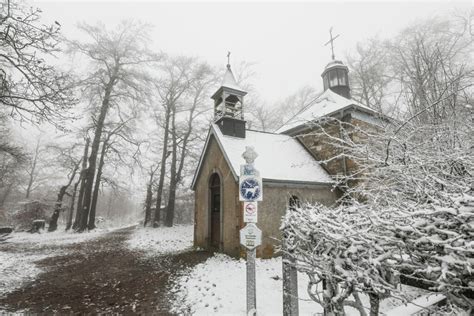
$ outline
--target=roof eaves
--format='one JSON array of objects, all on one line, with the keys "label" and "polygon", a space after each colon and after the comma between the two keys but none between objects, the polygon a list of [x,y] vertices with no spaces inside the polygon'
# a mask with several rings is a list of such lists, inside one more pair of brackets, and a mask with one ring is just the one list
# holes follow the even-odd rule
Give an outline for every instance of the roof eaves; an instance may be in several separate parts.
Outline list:
[{"label": "roof eaves", "polygon": [[295,180],[275,179],[263,178],[262,180],[263,182],[271,185],[282,186],[286,186],[290,185],[295,186],[331,186],[335,184],[335,182],[333,181],[326,182],[314,181],[305,181]]},{"label": "roof eaves", "polygon": [[228,156],[222,143],[219,137],[220,137],[219,131],[216,130],[216,128],[215,124],[211,124],[211,128],[219,146],[223,154],[228,165],[231,170],[235,180],[238,181],[238,177],[239,178],[236,171],[233,167],[231,161]]},{"label": "roof eaves", "polygon": [[305,131],[313,127],[311,124],[316,122],[326,117],[334,116],[335,114],[342,113],[345,111],[352,109],[371,114],[371,115],[378,116],[386,120],[390,120],[390,118],[379,112],[369,108],[361,106],[356,103],[351,103],[346,106],[342,108],[336,110],[319,117],[317,117],[310,121],[301,124],[287,130],[281,132],[281,134],[284,134],[293,136],[297,134]]},{"label": "roof eaves", "polygon": [[204,147],[202,152],[200,158],[197,168],[192,181],[191,188],[193,191],[195,188],[196,182],[198,177],[201,170],[202,164],[209,145],[210,139],[212,135],[214,136],[218,145],[221,150],[228,165],[234,177],[235,181],[238,181],[238,177],[236,171],[235,171],[229,158],[220,139],[219,138],[219,133],[214,129],[216,128],[214,124],[211,124],[208,133]]},{"label": "roof eaves", "polygon": [[292,136],[298,135],[297,134],[312,128],[313,126],[312,124],[326,117],[333,116],[336,114],[341,113],[348,109],[349,108],[353,107],[353,103],[346,106],[329,113],[323,115],[319,117],[315,117],[315,118],[307,122],[301,124],[285,131],[283,131],[280,133]]},{"label": "roof eaves", "polygon": [[210,138],[211,132],[211,128],[209,128],[205,143],[202,151],[200,157],[198,165],[194,174],[193,179],[191,185],[191,189],[194,190],[195,188],[196,181],[200,172],[203,159],[207,150],[208,145]]}]

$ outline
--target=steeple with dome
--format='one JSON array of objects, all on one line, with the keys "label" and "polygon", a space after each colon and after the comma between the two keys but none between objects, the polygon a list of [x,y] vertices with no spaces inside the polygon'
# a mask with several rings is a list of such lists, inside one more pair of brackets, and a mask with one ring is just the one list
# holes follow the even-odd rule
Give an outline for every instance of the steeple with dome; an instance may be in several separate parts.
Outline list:
[{"label": "steeple with dome", "polygon": [[328,89],[348,99],[351,99],[349,82],[348,77],[348,73],[349,71],[347,66],[343,64],[343,62],[335,59],[334,50],[334,41],[339,35],[332,37],[332,27],[330,30],[330,39],[325,45],[331,44],[332,56],[332,61],[327,64],[322,74],[324,89],[325,92]]},{"label": "steeple with dome", "polygon": [[[211,97],[214,101],[214,122],[220,129],[224,135],[232,136],[241,138],[245,138],[245,128],[246,122],[244,119],[244,97],[247,93],[238,85],[232,72],[230,64],[228,60],[223,80],[221,85],[215,93]],[[228,57],[229,59],[230,54],[229,52]]]}]

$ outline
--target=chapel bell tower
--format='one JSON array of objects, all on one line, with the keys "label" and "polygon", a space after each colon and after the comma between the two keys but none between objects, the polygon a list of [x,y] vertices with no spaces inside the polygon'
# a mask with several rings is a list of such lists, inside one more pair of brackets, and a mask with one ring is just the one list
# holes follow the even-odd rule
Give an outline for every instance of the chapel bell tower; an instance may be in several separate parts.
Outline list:
[{"label": "chapel bell tower", "polygon": [[[241,138],[245,138],[245,130],[246,122],[244,119],[243,107],[244,103],[244,97],[247,93],[239,87],[231,70],[231,67],[228,60],[227,67],[222,83],[219,89],[215,92],[211,98],[214,100],[214,123],[219,126],[220,129],[224,135],[237,137]],[[231,54],[228,52],[228,59]]]},{"label": "chapel bell tower", "polygon": [[344,97],[349,99],[351,98],[348,77],[348,67],[343,64],[342,61],[337,60],[333,60],[326,66],[324,71],[321,75],[323,79],[324,91],[330,89],[334,92]]},{"label": "chapel bell tower", "polygon": [[332,37],[332,27],[330,30],[330,39],[325,45],[331,44],[332,60],[325,68],[322,74],[324,89],[325,92],[328,88],[329,89],[338,94],[344,97],[349,99],[351,98],[350,91],[348,76],[349,71],[347,66],[340,61],[335,59],[334,50],[334,41],[339,35]]}]

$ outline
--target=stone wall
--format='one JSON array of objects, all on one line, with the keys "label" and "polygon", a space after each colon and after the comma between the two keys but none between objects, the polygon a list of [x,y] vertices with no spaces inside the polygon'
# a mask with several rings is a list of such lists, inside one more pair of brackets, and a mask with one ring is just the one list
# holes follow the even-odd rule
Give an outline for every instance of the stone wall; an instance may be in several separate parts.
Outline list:
[{"label": "stone wall", "polygon": [[282,185],[275,186],[264,182],[263,201],[258,203],[258,227],[263,231],[262,244],[257,250],[257,256],[267,258],[271,257],[275,254],[276,248],[281,238],[280,228],[282,219],[288,207],[289,200],[292,195],[297,196],[301,203],[308,202],[313,203],[317,202],[330,206],[337,200],[337,193],[331,190],[331,186],[317,186],[299,187],[291,185],[281,186]]},{"label": "stone wall", "polygon": [[240,203],[238,199],[238,186],[228,165],[222,152],[213,136],[212,135],[199,173],[195,187],[195,226],[194,243],[196,247],[208,248],[210,242],[209,189],[209,181],[210,177],[214,172],[218,173],[221,179],[221,241],[220,250],[232,256],[238,256],[240,248],[239,243],[239,232],[241,225],[241,212],[236,211],[240,209]]},{"label": "stone wall", "polygon": [[[331,121],[319,126],[315,127],[298,136],[298,138],[317,160],[322,162],[321,164],[331,176],[342,176],[346,174],[350,174],[357,171],[357,165],[350,159],[341,157],[337,157],[343,153],[343,150],[333,145],[338,143],[337,141],[331,138],[341,138],[341,125],[337,122]],[[349,114],[344,117],[342,121],[357,127],[363,130],[372,130],[376,128],[376,126],[353,117]],[[344,125],[345,131],[355,143],[362,141],[365,137],[365,134],[354,132],[350,125]],[[322,131],[324,128],[324,134]]]}]

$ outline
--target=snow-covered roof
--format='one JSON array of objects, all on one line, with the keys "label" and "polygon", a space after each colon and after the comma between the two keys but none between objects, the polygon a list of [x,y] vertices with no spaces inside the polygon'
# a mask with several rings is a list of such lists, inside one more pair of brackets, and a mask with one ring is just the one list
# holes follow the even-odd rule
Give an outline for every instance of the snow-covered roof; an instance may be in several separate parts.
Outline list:
[{"label": "snow-covered roof", "polygon": [[299,141],[287,135],[270,133],[251,130],[246,130],[246,138],[241,138],[224,135],[216,124],[211,124],[210,129],[202,155],[192,183],[193,189],[197,179],[211,136],[214,136],[236,180],[240,172],[240,165],[244,164],[245,162],[242,156],[246,146],[253,146],[258,155],[255,161],[255,166],[260,172],[262,178],[268,181],[272,180],[279,181],[299,183],[330,184],[332,181],[329,175],[303,146]]},{"label": "snow-covered roof", "polygon": [[368,107],[354,100],[346,98],[328,89],[309,104],[277,130],[276,133],[284,133],[292,129],[305,125],[314,120],[325,116],[329,116],[350,107],[374,114],[379,114],[379,113]]},{"label": "snow-covered roof", "polygon": [[334,67],[343,67],[347,69],[347,66],[344,65],[342,61],[338,60],[333,60],[327,64],[325,68],[325,70],[327,70]]},{"label": "snow-covered roof", "polygon": [[234,76],[229,65],[228,65],[222,82],[221,86],[224,87],[230,88],[236,90],[243,91],[242,88],[240,88],[236,81]]}]

